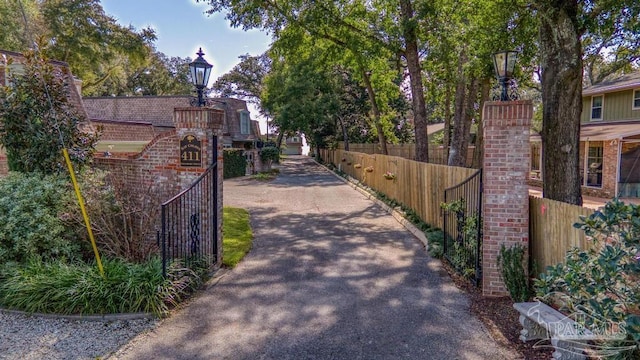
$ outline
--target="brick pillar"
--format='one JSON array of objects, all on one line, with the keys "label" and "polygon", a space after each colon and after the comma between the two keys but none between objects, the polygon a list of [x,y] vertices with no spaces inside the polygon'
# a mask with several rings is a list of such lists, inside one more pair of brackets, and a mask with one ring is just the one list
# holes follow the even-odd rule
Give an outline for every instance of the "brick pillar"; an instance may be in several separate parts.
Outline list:
[{"label": "brick pillar", "polygon": [[[217,163],[218,174],[217,191],[217,227],[218,250],[216,262],[219,266],[222,261],[222,219],[223,197],[223,150],[222,131],[224,120],[224,110],[202,107],[174,108],[174,122],[176,129],[176,134],[179,141],[189,136],[194,136],[197,140],[201,142],[201,155],[202,157],[201,166],[178,167],[177,171],[180,184],[183,189],[191,185],[215,160]],[[217,158],[213,159],[213,137],[217,137]],[[183,149],[176,149],[180,157]]]},{"label": "brick pillar", "polygon": [[527,180],[530,169],[530,151],[529,134],[533,108],[530,101],[512,101],[508,102],[486,102],[483,109],[484,157],[483,162],[483,265],[483,296],[504,296],[508,293],[497,267],[497,260],[501,244],[509,247],[515,244],[520,244],[528,248],[529,234],[529,200]]}]

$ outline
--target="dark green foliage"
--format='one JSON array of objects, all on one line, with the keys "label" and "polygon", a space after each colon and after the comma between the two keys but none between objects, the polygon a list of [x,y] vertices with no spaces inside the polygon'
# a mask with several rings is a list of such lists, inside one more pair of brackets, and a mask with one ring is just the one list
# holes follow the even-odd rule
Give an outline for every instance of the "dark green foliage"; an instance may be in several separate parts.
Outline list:
[{"label": "dark green foliage", "polygon": [[501,273],[502,277],[511,297],[514,302],[525,302],[531,297],[529,283],[525,268],[525,247],[518,244],[516,244],[507,249],[503,244],[501,246],[498,258],[498,267]]},{"label": "dark green foliage", "polygon": [[243,176],[246,175],[247,160],[244,156],[244,150],[236,149],[225,149],[223,152],[223,159],[224,165],[223,178],[225,179]]},{"label": "dark green foliage", "polygon": [[69,100],[69,88],[75,84],[70,83],[71,78],[59,68],[55,68],[33,52],[27,52],[23,76],[10,76],[13,85],[9,87],[0,87],[0,143],[6,150],[10,170],[25,172],[41,172],[47,174],[55,173],[66,167],[62,153],[63,146],[68,149],[71,160],[77,165],[84,165],[90,162],[94,152],[97,135],[84,133],[79,130],[78,125],[85,120]]},{"label": "dark green foliage", "polygon": [[565,263],[550,267],[534,283],[537,296],[552,302],[561,299],[565,308],[571,312],[582,311],[591,315],[586,320],[605,319],[616,324],[626,322],[626,331],[629,339],[636,342],[640,341],[640,321],[639,315],[640,283],[640,206],[626,203],[615,200],[606,204],[603,210],[597,211],[587,218],[583,218],[575,227],[582,229],[593,242],[587,251],[575,248],[567,252]]},{"label": "dark green foliage", "polygon": [[262,162],[265,166],[265,171],[271,171],[271,167],[274,162],[279,162],[280,156],[280,149],[276,147],[269,146],[263,147],[260,151],[260,157]]},{"label": "dark green foliage", "polygon": [[263,163],[276,162],[278,161],[280,156],[280,152],[278,148],[276,147],[263,147],[260,151],[260,157]]},{"label": "dark green foliage", "polygon": [[449,260],[455,269],[464,276],[469,278],[474,276],[476,272],[476,257],[481,257],[481,252],[478,251],[478,230],[482,225],[480,219],[477,215],[465,215],[467,207],[465,199],[461,199],[447,203],[441,203],[441,208],[449,214],[456,222],[457,232],[450,236],[457,236],[464,241],[459,241],[450,237],[447,238],[448,249],[447,254]]},{"label": "dark green foliage", "polygon": [[22,267],[7,265],[0,268],[0,306],[29,312],[65,314],[100,314],[145,312],[163,315],[173,306],[183,299],[201,284],[202,280],[198,273],[175,264],[169,268],[167,280],[162,277],[162,264],[160,259],[154,258],[143,264],[134,264],[119,260],[103,259],[105,278],[102,277],[94,264],[34,261]]},{"label": "dark green foliage", "polygon": [[65,210],[65,205],[72,201],[73,191],[65,177],[52,175],[46,176],[35,174],[10,173],[7,177],[0,179],[0,260],[5,261],[14,261],[22,263],[35,258],[48,260],[64,258],[71,259],[79,257],[81,246],[79,241],[74,241],[72,226],[64,222],[60,216]]}]

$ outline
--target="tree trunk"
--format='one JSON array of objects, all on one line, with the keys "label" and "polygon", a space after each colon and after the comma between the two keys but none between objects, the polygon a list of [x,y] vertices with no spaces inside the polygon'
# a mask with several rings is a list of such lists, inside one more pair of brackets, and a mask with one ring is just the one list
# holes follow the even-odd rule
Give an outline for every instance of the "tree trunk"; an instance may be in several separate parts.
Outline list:
[{"label": "tree trunk", "polygon": [[[483,164],[484,152],[483,125],[482,111],[478,111],[478,118],[475,147],[472,166],[475,168],[482,168]],[[489,78],[482,81],[480,92],[480,100],[479,109],[483,109],[484,103],[489,100],[490,84]]]},{"label": "tree trunk", "polygon": [[578,205],[582,205],[581,186],[579,167],[580,118],[582,109],[582,52],[577,18],[578,4],[576,0],[556,0],[552,1],[540,1],[540,47],[542,79],[543,125],[542,129],[543,179],[543,194],[546,198]]},{"label": "tree trunk", "polygon": [[281,130],[278,135],[276,145],[279,150],[281,149],[282,142],[283,140],[284,134]]},{"label": "tree trunk", "polygon": [[340,115],[338,118],[339,123],[340,121],[341,131],[343,136],[344,148],[345,151],[349,151],[349,144],[348,135],[344,121],[342,117]]},{"label": "tree trunk", "polygon": [[467,160],[468,156],[469,141],[471,134],[471,126],[475,111],[474,105],[477,99],[478,80],[474,78],[471,78],[467,86],[467,93],[464,97],[465,100],[462,107],[460,116],[461,122],[456,124],[454,132],[455,151],[451,153],[457,156],[450,156],[449,161],[449,165],[453,166],[466,167],[468,166]]},{"label": "tree trunk", "polygon": [[415,143],[415,160],[422,162],[429,162],[428,149],[427,116],[419,55],[418,49],[413,6],[411,0],[400,0],[401,15],[403,23],[403,35],[406,46],[404,53],[407,63],[410,80],[414,119]]},{"label": "tree trunk", "polygon": [[383,155],[388,155],[388,153],[385,134],[381,124],[381,117],[376,98],[375,93],[371,84],[370,79],[370,73],[366,69],[362,68],[364,83],[371,102],[374,118],[374,122],[378,136],[379,143]]},{"label": "tree trunk", "polygon": [[452,118],[451,109],[451,87],[446,83],[445,98],[445,102],[444,117],[445,115],[444,132],[443,144],[444,150],[444,155],[443,159],[448,162],[449,154],[449,148],[451,144],[451,122]]},{"label": "tree trunk", "polygon": [[463,148],[465,141],[466,135],[464,131],[466,127],[465,122],[465,118],[466,81],[467,80],[463,72],[462,65],[466,60],[464,49],[460,56],[458,66],[458,78],[454,102],[454,127],[449,156],[447,164],[450,166],[465,166],[465,160],[462,156],[467,153]]}]

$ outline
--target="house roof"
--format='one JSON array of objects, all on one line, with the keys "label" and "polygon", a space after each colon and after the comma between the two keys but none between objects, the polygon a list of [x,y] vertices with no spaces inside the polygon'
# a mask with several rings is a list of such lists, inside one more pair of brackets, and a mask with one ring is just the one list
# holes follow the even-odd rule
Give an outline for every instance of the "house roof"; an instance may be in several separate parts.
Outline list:
[{"label": "house roof", "polygon": [[[174,127],[174,107],[190,107],[191,96],[120,96],[118,97],[85,97],[83,101],[90,118],[95,121],[114,121],[124,123],[151,123],[154,127],[167,128]],[[225,119],[222,130],[226,141],[240,141],[244,142],[256,140],[260,134],[258,121],[252,120],[251,125],[253,129],[252,134],[241,134],[240,113],[245,112],[249,113],[246,101],[232,98],[206,98],[211,107],[225,111]]]},{"label": "house roof", "polygon": [[581,140],[586,141],[601,141],[619,139],[634,136],[640,134],[640,122],[627,122],[623,123],[612,123],[588,124],[581,126],[580,135]]},{"label": "house roof", "polygon": [[587,87],[583,89],[583,96],[587,96],[591,95],[607,93],[632,89],[640,88],[640,71],[628,74],[627,74],[612,80],[605,81],[598,84]]},{"label": "house roof", "polygon": [[[83,104],[80,89],[81,81],[74,77],[69,66],[66,62],[55,60],[48,60],[48,63],[52,65],[63,73],[66,82],[69,86],[68,99],[73,106],[83,117],[87,118],[88,116]],[[16,64],[23,64],[25,60],[25,56],[21,53],[10,51],[0,49],[0,75],[0,85],[4,85],[5,77],[4,69],[8,62],[12,61]]]},{"label": "house roof", "polygon": [[[585,124],[581,126],[580,133],[580,141],[608,141],[618,139],[623,139],[633,137],[640,135],[640,122],[621,122],[607,123]],[[529,137],[531,141],[541,141],[541,138],[539,134],[533,134]]]},{"label": "house roof", "polygon": [[444,129],[444,123],[435,123],[431,124],[428,124],[427,127],[427,135],[431,135],[435,133]]}]

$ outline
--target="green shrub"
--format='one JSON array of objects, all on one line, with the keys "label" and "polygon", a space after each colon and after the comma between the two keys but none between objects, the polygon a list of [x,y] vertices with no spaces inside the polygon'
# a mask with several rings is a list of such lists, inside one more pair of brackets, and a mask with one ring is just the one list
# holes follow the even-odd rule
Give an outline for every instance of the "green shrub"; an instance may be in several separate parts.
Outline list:
[{"label": "green shrub", "polygon": [[9,168],[14,171],[27,172],[41,172],[47,174],[55,173],[66,168],[61,149],[67,147],[71,159],[77,166],[89,164],[94,153],[98,135],[80,131],[79,124],[86,120],[69,98],[69,88],[74,86],[63,71],[55,68],[46,60],[32,51],[25,52],[24,75],[11,76],[12,86],[8,87],[0,86],[0,142],[6,150]]},{"label": "green shrub", "polygon": [[454,239],[449,236],[447,238],[447,245],[452,244],[447,249],[447,256],[453,267],[461,273],[464,277],[470,278],[474,276],[476,272],[476,257],[478,257],[480,262],[482,261],[482,254],[478,247],[478,231],[482,224],[478,215],[465,215],[467,208],[466,199],[460,199],[447,203],[441,203],[441,208],[454,218],[456,222],[457,235],[458,239]]},{"label": "green shrub", "polygon": [[[575,248],[567,252],[565,263],[551,267],[534,282],[537,297],[550,302],[561,299],[563,307],[572,312],[580,311],[589,314],[585,320],[602,319],[618,324],[626,323],[625,330],[630,340],[640,342],[640,270],[640,207],[615,200],[606,204],[603,210],[597,211],[587,218],[581,216],[581,222],[575,223],[575,227],[583,230],[592,243],[587,251]],[[587,322],[587,327],[593,325]]]},{"label": "green shrub", "polygon": [[280,158],[280,150],[276,147],[263,147],[260,151],[260,156],[261,160],[266,166],[266,170],[269,171],[273,162],[278,162]]},{"label": "green shrub", "polygon": [[519,244],[516,244],[508,248],[506,248],[503,243],[501,246],[499,255],[497,261],[501,275],[511,297],[514,302],[523,302],[528,300],[531,296],[528,278],[526,273],[525,254],[525,248]]},{"label": "green shrub", "polygon": [[0,268],[0,305],[7,308],[37,313],[76,314],[99,314],[144,312],[153,313],[159,316],[164,314],[173,306],[190,294],[202,282],[197,272],[183,267],[178,263],[174,263],[168,270],[168,278],[162,278],[162,264],[160,258],[153,258],[142,264],[133,264],[121,260],[103,259],[105,278],[101,276],[95,264],[33,261],[24,266],[6,265]]},{"label": "green shrub", "polygon": [[73,238],[74,228],[67,222],[63,221],[60,215],[65,211],[64,206],[72,201],[73,191],[66,177],[53,175],[45,176],[36,173],[32,174],[10,173],[7,177],[0,179],[0,258],[4,261],[14,261],[23,263],[35,258],[48,260],[62,258],[73,259],[80,258],[81,242]]},{"label": "green shrub", "polygon": [[246,159],[244,155],[244,150],[238,149],[225,149],[223,152],[223,160],[224,164],[223,169],[223,178],[225,179],[243,176],[246,174],[247,163]]}]

